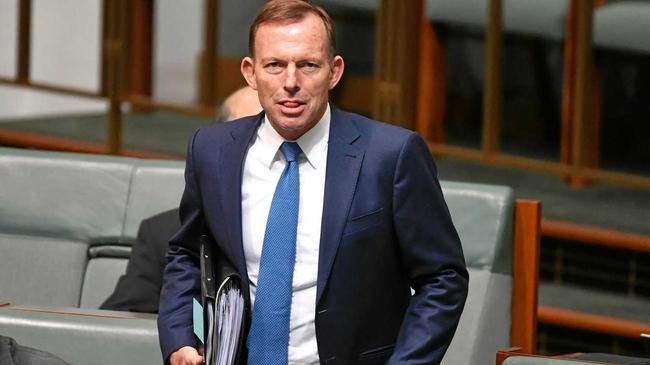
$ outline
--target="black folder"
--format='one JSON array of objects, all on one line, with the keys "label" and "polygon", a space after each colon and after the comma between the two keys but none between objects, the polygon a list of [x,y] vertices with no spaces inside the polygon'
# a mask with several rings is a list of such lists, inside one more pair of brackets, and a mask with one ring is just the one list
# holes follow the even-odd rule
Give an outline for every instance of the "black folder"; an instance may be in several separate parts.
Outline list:
[{"label": "black folder", "polygon": [[207,365],[220,364],[228,365],[245,363],[243,352],[245,345],[245,333],[247,313],[247,308],[242,292],[242,278],[225,256],[219,252],[218,245],[208,236],[203,234],[200,238],[201,301],[202,299],[204,326],[204,360]]}]

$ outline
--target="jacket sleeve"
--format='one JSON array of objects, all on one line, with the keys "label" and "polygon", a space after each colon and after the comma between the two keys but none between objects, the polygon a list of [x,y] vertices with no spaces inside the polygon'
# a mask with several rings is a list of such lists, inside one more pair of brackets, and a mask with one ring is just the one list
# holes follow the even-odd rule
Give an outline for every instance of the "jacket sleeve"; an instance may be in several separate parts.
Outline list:
[{"label": "jacket sleeve", "polygon": [[402,147],[395,170],[393,189],[393,220],[403,262],[414,292],[402,323],[394,351],[388,364],[439,364],[443,357],[452,339],[465,303],[468,287],[468,276],[460,241],[448,211],[437,176],[436,168],[426,144],[418,134],[412,133]]},{"label": "jacket sleeve", "polygon": [[199,250],[199,237],[207,231],[204,220],[200,191],[197,182],[193,154],[193,148],[196,136],[201,130],[197,130],[191,138],[188,144],[187,159],[185,173],[185,189],[182,196],[179,211],[181,222],[181,228],[170,240],[170,249],[167,255],[168,262],[163,275],[163,282],[160,299],[158,323],[159,338],[163,359],[167,362],[171,353],[184,346],[198,347],[198,340],[193,332],[192,313],[192,299],[200,297],[200,271],[198,262]]}]

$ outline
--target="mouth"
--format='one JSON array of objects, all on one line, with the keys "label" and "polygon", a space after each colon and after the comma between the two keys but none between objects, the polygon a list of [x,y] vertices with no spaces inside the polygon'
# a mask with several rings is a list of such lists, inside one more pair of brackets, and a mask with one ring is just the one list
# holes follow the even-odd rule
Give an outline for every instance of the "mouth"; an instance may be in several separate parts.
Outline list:
[{"label": "mouth", "polygon": [[301,100],[287,99],[283,99],[277,103],[280,107],[282,113],[289,116],[293,116],[301,114],[305,107],[306,103]]}]

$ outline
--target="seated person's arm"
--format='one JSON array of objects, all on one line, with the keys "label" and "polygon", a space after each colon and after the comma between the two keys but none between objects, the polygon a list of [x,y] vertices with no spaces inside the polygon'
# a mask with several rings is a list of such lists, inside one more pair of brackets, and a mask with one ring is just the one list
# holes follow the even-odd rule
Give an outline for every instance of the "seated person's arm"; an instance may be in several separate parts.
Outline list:
[{"label": "seated person's arm", "polygon": [[173,209],[143,220],[139,227],[137,240],[133,247],[125,275],[121,276],[114,291],[105,302],[101,305],[100,309],[153,313],[158,313],[159,298],[162,282],[162,275],[167,262],[166,254],[169,249],[168,241],[174,233],[178,231],[180,226],[178,209]]}]

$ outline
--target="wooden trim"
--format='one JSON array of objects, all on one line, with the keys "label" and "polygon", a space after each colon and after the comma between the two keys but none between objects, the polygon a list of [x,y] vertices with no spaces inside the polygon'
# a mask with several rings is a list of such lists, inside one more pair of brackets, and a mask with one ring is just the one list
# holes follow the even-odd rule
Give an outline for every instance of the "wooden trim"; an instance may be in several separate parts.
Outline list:
[{"label": "wooden trim", "polygon": [[27,83],[30,78],[31,29],[31,8],[32,0],[19,0],[18,19],[18,42],[17,65],[16,81],[20,83]]},{"label": "wooden trim", "polygon": [[574,100],[575,80],[576,27],[577,5],[576,0],[570,0],[568,6],[564,47],[562,91],[562,103],[560,145],[560,161],[565,164],[571,164],[572,136],[572,125],[573,111],[575,104]]},{"label": "wooden trim", "polygon": [[[104,143],[98,143],[81,140],[55,136],[39,133],[18,131],[9,129],[0,128],[0,144],[9,146],[68,152],[99,154],[108,154],[109,151]],[[180,156],[143,150],[123,148],[120,154],[122,156],[134,157],[148,159],[183,160]]]},{"label": "wooden trim", "polygon": [[417,106],[417,80],[419,46],[419,35],[424,5],[423,1],[381,0],[376,25],[376,59],[373,108],[373,115],[375,119],[384,120],[411,129],[415,127],[415,122]]},{"label": "wooden trim", "polygon": [[558,175],[562,176],[570,174],[584,178],[594,180],[635,188],[650,189],[650,177],[621,173],[586,167],[578,168],[557,162],[513,155],[501,153],[492,155],[486,154],[480,150],[458,146],[442,144],[429,143],[430,150],[436,155],[453,157],[467,160],[480,162],[488,165],[521,168],[523,170],[536,171],[542,173]]},{"label": "wooden trim", "polygon": [[436,143],[444,143],[444,122],[446,110],[446,53],[436,27],[423,14],[419,42],[418,78],[417,83],[418,92],[417,97],[416,129],[423,137]]},{"label": "wooden trim", "polygon": [[526,352],[533,354],[536,350],[537,325],[536,320],[540,244],[540,233],[541,203],[537,201],[517,199],[515,206],[515,216],[513,258],[513,275],[512,308],[510,345],[520,347]]},{"label": "wooden trim", "polygon": [[117,313],[113,315],[105,314],[84,313],[83,311],[59,309],[58,310],[42,308],[38,308],[22,307],[13,306],[7,309],[19,311],[28,312],[42,313],[64,315],[69,315],[98,318],[117,319],[139,320],[143,320],[145,319],[150,320],[154,318],[145,318],[136,314],[130,315],[129,312],[124,312],[124,314],[119,314],[115,311],[104,311],[110,313]]},{"label": "wooden trim", "polygon": [[336,98],[335,104],[342,109],[355,112],[366,115],[370,115],[372,113],[373,101],[373,78],[353,75],[348,75],[345,80],[337,85]]},{"label": "wooden trim", "polygon": [[619,249],[623,249],[641,252],[650,253],[650,236],[635,234],[613,230],[605,229],[599,227],[577,224],[546,219],[543,219],[541,225],[542,235],[546,237],[550,237],[609,247]]},{"label": "wooden trim", "polygon": [[100,88],[99,93],[104,97],[106,97],[108,93],[108,56],[107,45],[110,38],[109,34],[111,25],[110,22],[112,4],[112,0],[102,0],[101,24],[102,28],[101,33],[101,48],[100,71]]},{"label": "wooden trim", "polygon": [[128,5],[127,0],[115,0],[109,2],[108,10],[109,12],[105,19],[108,21],[106,37],[104,41],[104,50],[107,62],[107,91],[109,102],[107,116],[107,148],[110,154],[120,155],[122,147],[122,114],[121,110],[122,100],[122,93],[125,79],[124,75],[125,69],[125,42],[128,26],[127,21]]},{"label": "wooden trim", "polygon": [[201,70],[199,84],[199,96],[200,104],[204,107],[209,107],[214,105],[216,100],[215,95],[216,86],[215,67],[218,55],[217,34],[218,5],[217,0],[204,0],[205,7],[204,11],[203,46],[201,53],[199,70]]},{"label": "wooden trim", "polygon": [[86,90],[75,88],[54,85],[46,83],[37,82],[31,81],[21,82],[8,78],[0,76],[0,84],[14,85],[39,90],[75,96],[82,97],[97,99],[105,99],[99,92]]},{"label": "wooden trim", "polygon": [[496,365],[500,365],[508,358],[512,356],[522,356],[538,358],[547,358],[547,356],[530,354],[520,347],[513,347],[497,351],[496,356]]},{"label": "wooden trim", "polygon": [[171,112],[187,114],[193,116],[209,118],[215,118],[215,107],[190,106],[168,102],[163,102],[152,99],[150,96],[142,95],[129,95],[127,101],[134,106],[152,109],[157,109]]},{"label": "wooden trim", "polygon": [[571,310],[544,306],[540,306],[538,312],[538,318],[541,323],[600,333],[636,339],[639,339],[640,334],[650,332],[650,324],[637,322],[598,315],[584,313]]},{"label": "wooden trim", "polygon": [[[572,138],[571,163],[575,168],[588,167],[594,167],[589,164],[593,143],[593,127],[591,109],[589,105],[592,101],[592,26],[593,0],[577,0],[577,13],[575,68],[574,106],[572,120]],[[577,187],[583,186],[589,182],[581,176],[570,176],[571,185]]]},{"label": "wooden trim", "polygon": [[129,94],[134,94],[152,96],[153,42],[153,0],[132,0],[132,14],[129,20],[132,30],[131,34],[130,61],[130,71]]},{"label": "wooden trim", "polygon": [[497,365],[501,365],[508,357],[518,355],[518,352],[517,354],[513,354],[512,352],[516,352],[521,350],[520,348],[514,347],[516,348],[511,348],[497,351],[496,356],[496,360],[495,364]]},{"label": "wooden trim", "polygon": [[421,134],[425,139],[433,140],[430,135],[430,127],[433,117],[433,90],[436,84],[434,80],[434,76],[435,70],[433,66],[433,36],[432,25],[424,15],[421,21],[421,28],[419,36],[419,43],[418,72],[419,76],[417,82],[417,105],[415,126],[415,130]]},{"label": "wooden trim", "polygon": [[489,7],[489,19],[486,34],[486,46],[484,79],[483,102],[482,148],[486,154],[491,154],[499,151],[499,142],[501,123],[501,93],[502,71],[502,0],[490,0]]},{"label": "wooden trim", "polygon": [[537,355],[526,353],[520,348],[515,347],[511,348],[497,351],[496,356],[496,365],[501,365],[507,358],[515,356],[520,356],[532,358],[549,359],[560,359],[564,361],[574,362],[578,362],[581,364],[587,363],[591,364],[614,365],[610,363],[597,362],[584,360],[580,359],[580,360],[573,359],[569,356],[563,355],[553,356],[549,356]]}]

